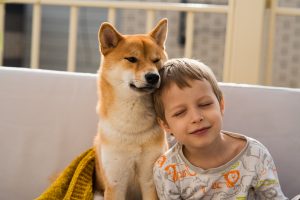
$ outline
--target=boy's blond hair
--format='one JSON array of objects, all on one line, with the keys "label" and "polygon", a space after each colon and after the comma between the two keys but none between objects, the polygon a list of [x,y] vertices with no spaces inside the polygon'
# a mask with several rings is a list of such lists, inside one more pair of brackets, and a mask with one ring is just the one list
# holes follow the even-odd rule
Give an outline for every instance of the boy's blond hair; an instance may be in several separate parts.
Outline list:
[{"label": "boy's blond hair", "polygon": [[221,90],[218,85],[218,83],[214,74],[210,68],[201,62],[193,59],[183,58],[178,58],[174,59],[170,59],[165,63],[160,71],[161,81],[160,88],[156,90],[153,94],[154,107],[157,114],[157,117],[166,122],[165,116],[164,107],[161,97],[163,92],[170,87],[171,84],[174,83],[181,89],[187,87],[191,87],[188,82],[190,80],[202,80],[204,79],[208,81],[212,87],[212,89],[217,98],[220,104],[223,97]]}]

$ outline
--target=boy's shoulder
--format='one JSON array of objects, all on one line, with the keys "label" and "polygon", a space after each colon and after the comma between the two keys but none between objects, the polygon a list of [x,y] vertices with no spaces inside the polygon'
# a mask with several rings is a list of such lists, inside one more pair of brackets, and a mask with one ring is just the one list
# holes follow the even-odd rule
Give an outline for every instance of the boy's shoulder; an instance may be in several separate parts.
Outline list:
[{"label": "boy's shoulder", "polygon": [[243,157],[249,157],[253,156],[259,159],[262,159],[266,157],[271,157],[271,155],[269,151],[266,146],[261,143],[261,142],[254,138],[242,134],[226,131],[224,131],[222,132],[232,137],[243,139],[247,140],[246,141],[246,147],[245,147],[243,152],[242,153]]},{"label": "boy's shoulder", "polygon": [[227,131],[222,131],[223,133],[232,137],[246,140],[247,144],[247,147],[251,146],[250,147],[258,149],[264,151],[268,151],[267,149],[261,142],[254,138],[238,133]]},{"label": "boy's shoulder", "polygon": [[182,145],[178,143],[177,143],[161,156],[158,159],[155,163],[153,168],[153,172],[155,179],[159,180],[160,182],[167,181],[169,185],[170,184],[177,184],[186,178],[195,177],[197,176],[197,173],[190,169],[186,161],[183,157],[182,149]]},{"label": "boy's shoulder", "polygon": [[180,156],[180,152],[182,147],[179,143],[176,143],[162,155],[159,157],[155,163],[154,168],[165,168],[165,167],[173,164],[177,164],[183,162]]}]

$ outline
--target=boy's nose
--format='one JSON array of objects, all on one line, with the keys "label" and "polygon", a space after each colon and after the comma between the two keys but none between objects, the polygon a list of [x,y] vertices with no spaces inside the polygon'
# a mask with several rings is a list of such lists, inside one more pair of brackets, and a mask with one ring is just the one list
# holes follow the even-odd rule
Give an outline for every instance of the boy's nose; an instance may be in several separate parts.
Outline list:
[{"label": "boy's nose", "polygon": [[195,109],[192,113],[192,121],[193,123],[197,123],[203,120],[204,118],[204,117],[201,111]]}]

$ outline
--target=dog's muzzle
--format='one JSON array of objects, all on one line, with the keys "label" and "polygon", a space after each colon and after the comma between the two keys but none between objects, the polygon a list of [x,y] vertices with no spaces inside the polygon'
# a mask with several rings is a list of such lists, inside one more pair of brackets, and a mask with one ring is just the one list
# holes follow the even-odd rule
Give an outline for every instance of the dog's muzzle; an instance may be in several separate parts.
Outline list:
[{"label": "dog's muzzle", "polygon": [[160,76],[158,74],[154,73],[146,73],[144,79],[145,77],[145,84],[141,86],[137,86],[134,82],[130,83],[130,88],[136,91],[141,92],[145,92],[150,93],[154,91],[155,89],[159,87],[160,80]]}]

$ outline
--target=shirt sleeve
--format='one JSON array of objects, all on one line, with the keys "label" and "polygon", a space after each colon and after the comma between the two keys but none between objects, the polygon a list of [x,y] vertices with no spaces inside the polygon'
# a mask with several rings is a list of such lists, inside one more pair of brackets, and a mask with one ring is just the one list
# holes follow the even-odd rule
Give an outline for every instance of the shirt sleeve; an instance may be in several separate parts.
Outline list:
[{"label": "shirt sleeve", "polygon": [[168,179],[168,175],[165,171],[163,167],[158,167],[160,166],[155,165],[153,169],[154,181],[159,199],[162,200],[180,200],[182,199],[180,195],[180,190],[174,181]]},{"label": "shirt sleeve", "polygon": [[255,190],[256,196],[263,200],[266,199],[279,200],[283,200],[287,199],[283,193],[280,186],[278,177],[275,165],[272,157],[268,151],[264,146],[261,150],[262,156],[260,160],[260,162],[258,166],[258,179],[257,184]]}]

